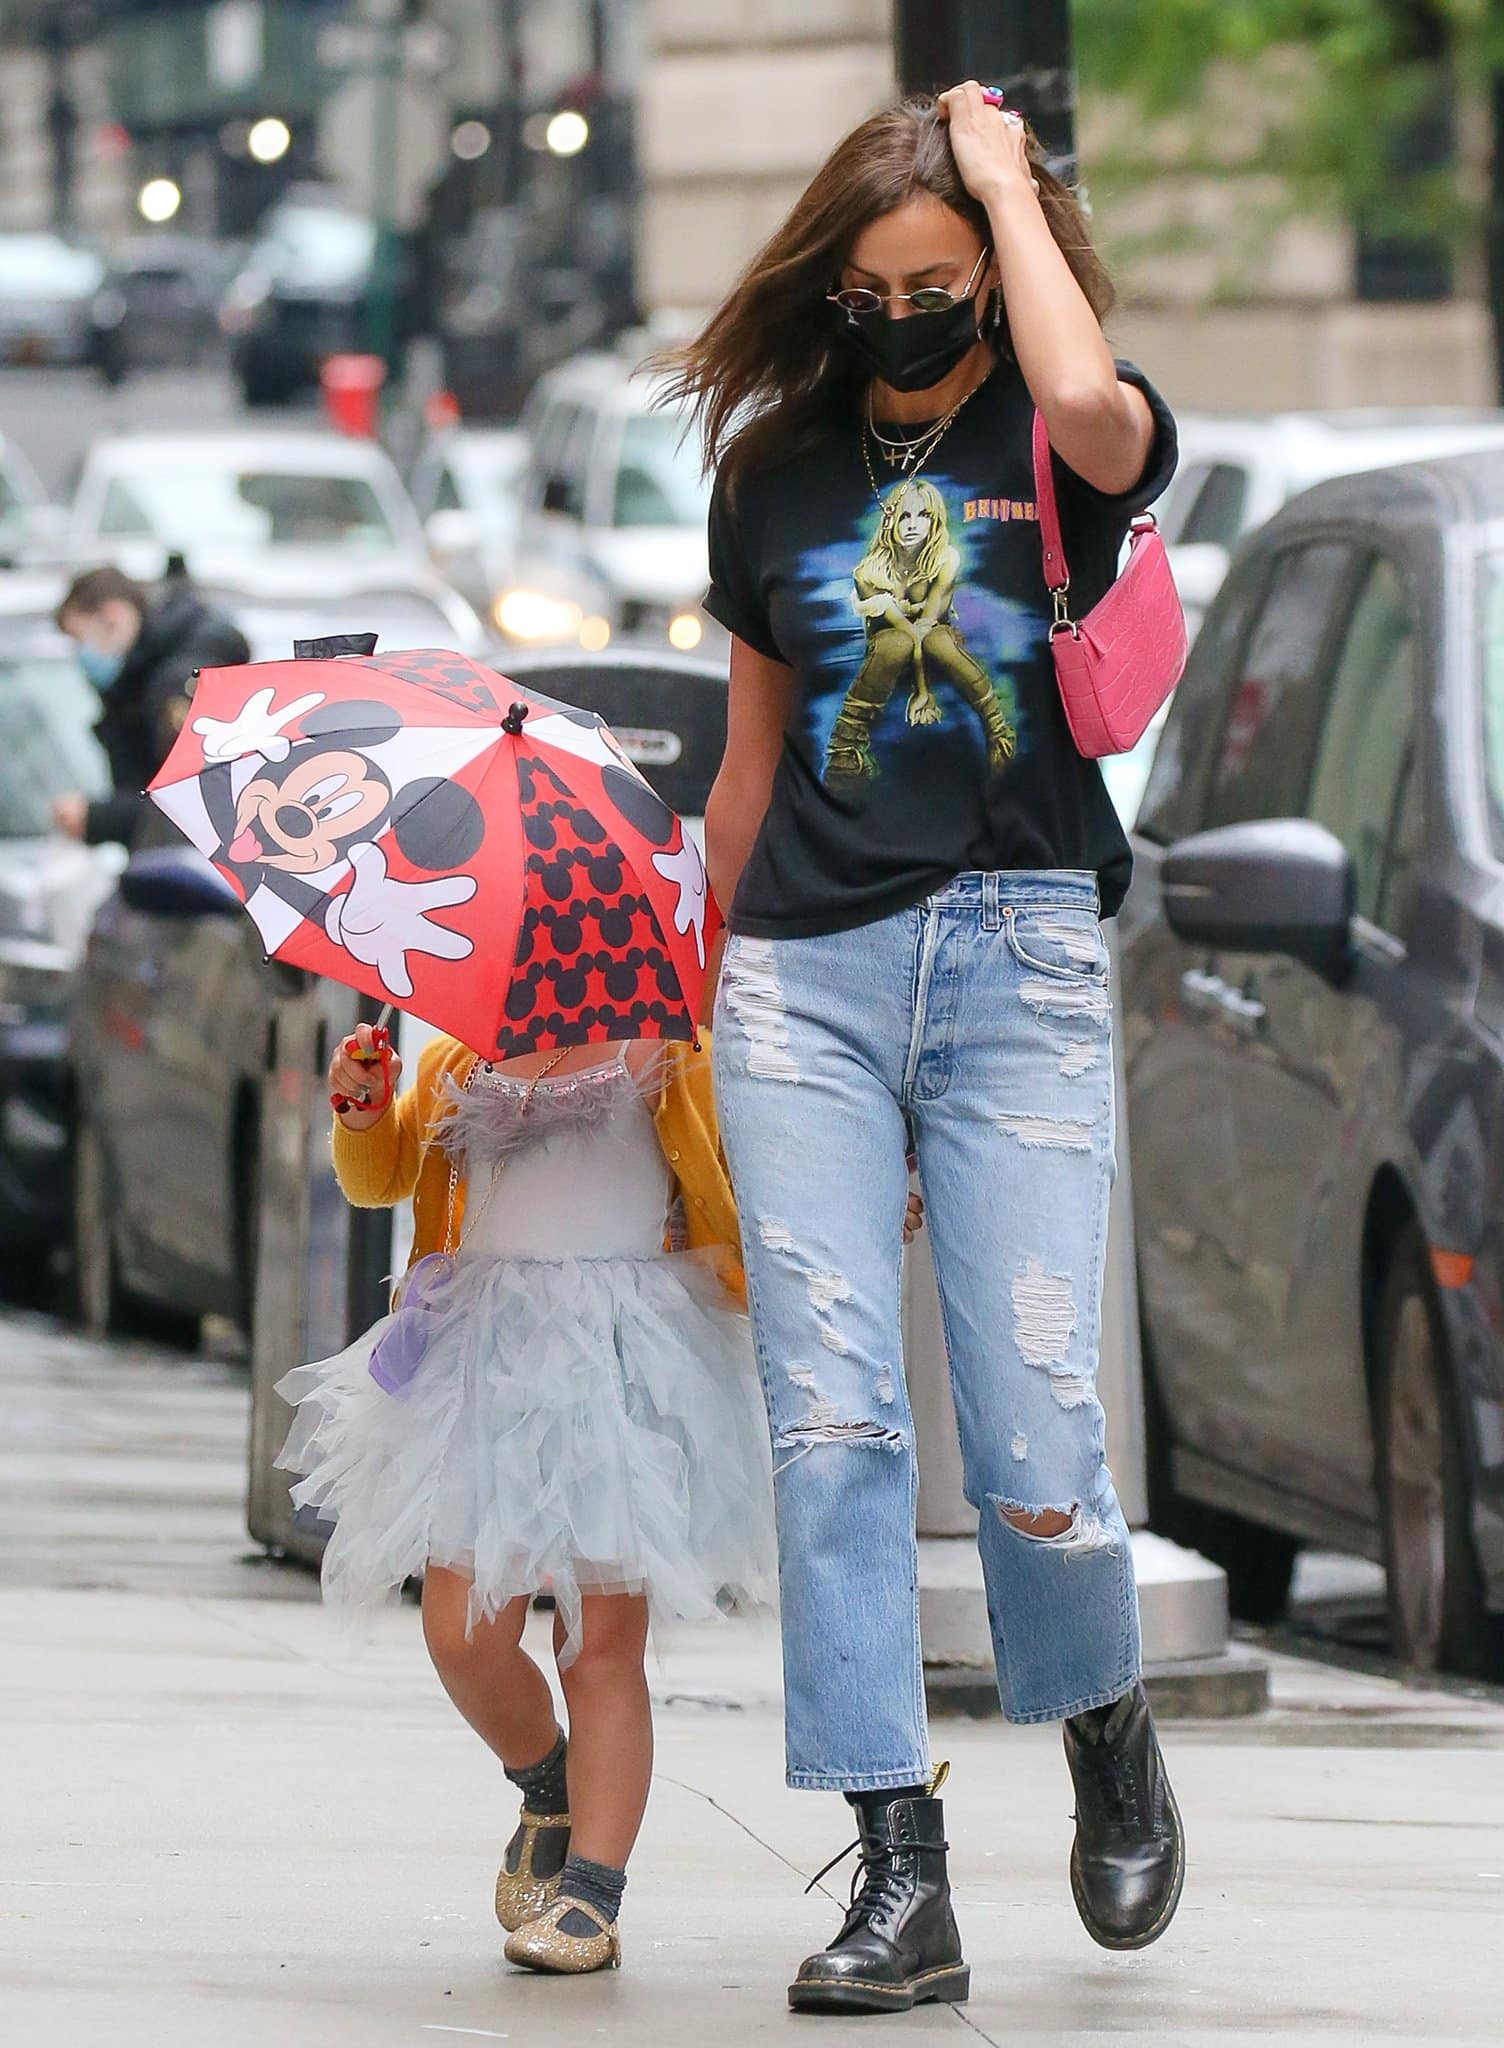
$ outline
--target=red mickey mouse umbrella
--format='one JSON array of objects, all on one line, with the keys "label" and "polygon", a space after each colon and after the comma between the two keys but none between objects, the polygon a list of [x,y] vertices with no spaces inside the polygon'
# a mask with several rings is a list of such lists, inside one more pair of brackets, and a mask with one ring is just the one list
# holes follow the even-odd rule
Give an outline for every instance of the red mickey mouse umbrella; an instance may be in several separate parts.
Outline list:
[{"label": "red mickey mouse umbrella", "polygon": [[374,656],[367,642],[300,643],[301,659],[203,671],[186,723],[148,793],[239,892],[270,954],[403,1006],[489,1057],[631,1037],[693,1038],[717,912],[694,841],[627,758],[600,717],[518,687],[470,658],[436,649]]}]

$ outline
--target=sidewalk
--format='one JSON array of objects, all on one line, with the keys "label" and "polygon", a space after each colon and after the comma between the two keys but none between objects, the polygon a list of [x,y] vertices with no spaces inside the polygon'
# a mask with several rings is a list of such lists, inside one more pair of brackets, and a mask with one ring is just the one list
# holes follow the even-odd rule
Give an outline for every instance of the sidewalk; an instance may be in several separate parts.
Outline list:
[{"label": "sidewalk", "polygon": [[1097,1951],[1077,1923],[1065,1878],[1071,1796],[1055,1730],[940,1723],[935,1750],[953,1763],[947,1803],[958,1911],[974,1975],[970,2005],[872,2021],[800,2021],[783,2009],[790,1968],[834,1926],[841,1872],[806,1899],[804,1879],[848,1838],[840,1802],[782,1789],[775,1643],[765,1628],[743,1623],[684,1635],[657,1668],[658,1775],[624,1913],[625,1970],[579,1982],[530,1979],[505,1967],[488,1894],[515,1803],[499,1773],[438,1694],[410,1608],[381,1616],[368,1648],[347,1651],[296,1580],[251,1598],[39,1587],[0,1591],[0,1736],[6,1756],[6,1846],[0,1872],[0,2045],[14,2048],[438,2048],[446,2039],[732,2048],[777,2037],[1053,2044],[1247,2044],[1498,2043],[1504,2004],[1504,1707],[1276,1659],[1273,1711],[1259,1723],[1176,1724],[1167,1740],[1189,1838],[1189,1877],[1180,1917],[1160,1946],[1135,1957]]}]

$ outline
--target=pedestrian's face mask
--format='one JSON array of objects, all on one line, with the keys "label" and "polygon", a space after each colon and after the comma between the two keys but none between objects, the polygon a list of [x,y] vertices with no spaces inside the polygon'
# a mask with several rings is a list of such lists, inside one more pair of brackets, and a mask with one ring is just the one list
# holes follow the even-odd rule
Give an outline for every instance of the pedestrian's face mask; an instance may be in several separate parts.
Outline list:
[{"label": "pedestrian's face mask", "polygon": [[123,651],[106,650],[81,642],[77,650],[78,660],[85,676],[101,693],[109,689],[119,675],[125,659]]},{"label": "pedestrian's face mask", "polygon": [[892,295],[910,303],[909,315],[896,318],[886,310],[893,299],[863,288],[841,289],[828,296],[847,315],[841,333],[867,367],[891,389],[906,393],[930,389],[954,369],[982,337],[979,278],[990,252],[983,249],[959,297],[941,287],[927,287],[913,293]]}]

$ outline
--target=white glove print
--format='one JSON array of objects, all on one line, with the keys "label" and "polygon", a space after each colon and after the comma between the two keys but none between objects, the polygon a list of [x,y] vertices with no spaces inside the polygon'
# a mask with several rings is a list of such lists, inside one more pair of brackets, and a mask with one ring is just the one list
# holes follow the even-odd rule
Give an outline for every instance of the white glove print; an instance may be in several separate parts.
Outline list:
[{"label": "white glove print", "polygon": [[464,958],[474,950],[471,939],[432,920],[429,911],[465,903],[477,892],[476,878],[459,874],[426,882],[404,882],[389,877],[385,855],[379,845],[368,843],[349,848],[348,857],[354,875],[349,891],[332,898],[325,916],[326,935],[364,965],[374,966],[384,986],[396,998],[410,997],[414,990],[407,964],[409,951],[451,960]]},{"label": "white glove print", "polygon": [[704,931],[708,886],[706,873],[696,846],[686,832],[681,848],[673,854],[653,854],[653,866],[662,877],[678,887],[679,895],[674,911],[674,927],[681,935],[688,931],[693,931],[699,965],[703,968],[705,961]]},{"label": "white glove print", "polygon": [[193,720],[192,730],[202,738],[206,763],[226,763],[255,752],[268,761],[284,761],[293,745],[282,729],[325,701],[323,692],[304,695],[274,714],[272,710],[274,690],[268,686],[256,692],[231,721],[219,720],[206,716]]}]

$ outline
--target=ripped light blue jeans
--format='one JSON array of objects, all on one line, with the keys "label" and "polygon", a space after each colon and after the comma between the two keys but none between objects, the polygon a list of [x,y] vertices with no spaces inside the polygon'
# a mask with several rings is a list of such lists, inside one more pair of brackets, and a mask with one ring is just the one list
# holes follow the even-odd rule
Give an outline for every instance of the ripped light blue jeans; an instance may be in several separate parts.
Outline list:
[{"label": "ripped light blue jeans", "polygon": [[939,1286],[968,1497],[980,1512],[979,1540],[1002,1706],[1013,1721],[1054,1720],[1119,1698],[1139,1672],[1138,1611],[1128,1535],[1104,1456],[1104,1419],[1095,1389],[1113,1138],[1111,1006],[1094,876],[1073,872],[965,873],[915,909],[848,932],[806,939],[729,938],[718,996],[714,1053],[723,1138],[739,1202],[754,1336],[773,1437],[780,1554],[788,1775],[792,1786],[860,1790],[923,1782],[930,1769],[918,1621],[915,1450],[900,1348],[901,1233],[914,1144]]}]

